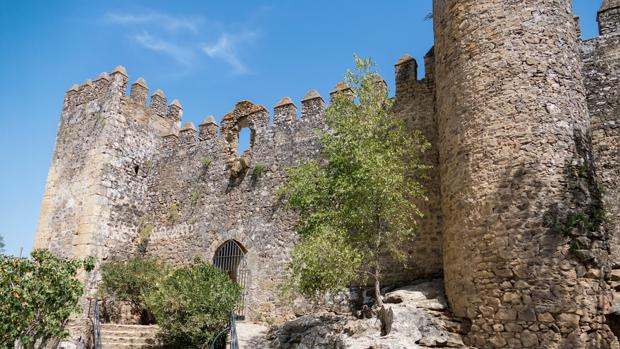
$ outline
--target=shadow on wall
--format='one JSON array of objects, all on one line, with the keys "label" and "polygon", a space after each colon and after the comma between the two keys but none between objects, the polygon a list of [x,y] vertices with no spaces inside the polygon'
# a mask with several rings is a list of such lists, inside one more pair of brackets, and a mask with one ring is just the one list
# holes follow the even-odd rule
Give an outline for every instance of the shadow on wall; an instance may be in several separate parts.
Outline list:
[{"label": "shadow on wall", "polygon": [[[574,314],[576,309],[596,309],[597,314],[591,314],[590,322],[605,318],[611,300],[604,281],[610,270],[608,255],[608,233],[604,230],[601,194],[597,185],[592,156],[590,136],[575,128],[573,139],[576,149],[574,156],[564,164],[563,187],[551,187],[546,183],[541,182],[539,173],[546,170],[545,163],[522,163],[503,173],[501,181],[490,202],[490,213],[484,221],[488,229],[486,243],[479,246],[481,253],[496,256],[494,260],[478,265],[476,275],[489,275],[490,280],[483,277],[473,281],[477,287],[494,283],[498,285],[500,296],[492,296],[483,289],[476,292],[488,295],[482,305],[495,308],[498,314],[504,310],[517,316],[502,323],[540,320],[542,316],[550,319],[548,333],[538,333],[553,342],[552,336],[568,345],[577,345],[571,337],[559,334],[567,332],[565,318],[576,317],[577,321],[568,333],[579,328],[579,316]],[[604,327],[587,332],[591,347],[603,347],[608,330]],[[492,302],[489,298],[503,297]],[[550,201],[552,197],[557,198],[555,202]]]}]

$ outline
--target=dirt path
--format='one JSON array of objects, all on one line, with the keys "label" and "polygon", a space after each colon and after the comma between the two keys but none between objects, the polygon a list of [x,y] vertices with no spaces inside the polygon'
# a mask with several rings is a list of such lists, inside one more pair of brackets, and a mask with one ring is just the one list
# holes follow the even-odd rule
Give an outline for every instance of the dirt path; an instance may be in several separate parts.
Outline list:
[{"label": "dirt path", "polygon": [[239,342],[239,349],[264,349],[268,348],[268,344],[265,337],[268,331],[268,328],[264,326],[248,322],[236,322],[237,333]]}]

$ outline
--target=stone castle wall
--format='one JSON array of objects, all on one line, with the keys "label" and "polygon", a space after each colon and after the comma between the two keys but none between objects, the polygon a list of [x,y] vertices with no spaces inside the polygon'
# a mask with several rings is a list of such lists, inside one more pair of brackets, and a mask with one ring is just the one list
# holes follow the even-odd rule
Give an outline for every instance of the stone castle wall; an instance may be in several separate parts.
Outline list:
[{"label": "stone castle wall", "polygon": [[615,341],[603,317],[611,305],[611,296],[603,279],[609,271],[607,238],[594,223],[599,198],[594,181],[589,134],[589,118],[579,56],[577,35],[569,0],[499,1],[435,0],[434,5],[435,27],[435,72],[439,134],[439,156],[443,223],[444,274],[447,294],[456,315],[471,320],[472,324],[468,337],[472,344],[481,348],[505,347],[514,348],[528,347],[603,348]]},{"label": "stone castle wall", "polygon": [[[215,133],[215,125],[208,120],[200,126],[199,132],[189,125],[181,131],[178,138],[174,135],[166,137],[166,148],[153,161],[148,186],[148,214],[143,222],[153,225],[154,229],[146,250],[149,255],[175,262],[186,262],[196,256],[210,261],[219,246],[229,239],[237,241],[247,250],[246,257],[248,273],[246,280],[246,315],[254,319],[266,313],[275,318],[280,310],[277,303],[277,285],[282,276],[289,253],[297,238],[294,229],[297,215],[287,209],[276,191],[285,182],[287,168],[317,157],[319,150],[315,129],[323,129],[323,99],[317,94],[303,101],[300,121],[295,119],[296,106],[291,103],[276,107],[275,115],[290,115],[289,122],[270,127],[267,109],[246,101],[239,103],[220,126],[221,134]],[[252,137],[251,147],[241,156],[237,155],[238,128],[245,125],[251,129]]]},{"label": "stone castle wall", "polygon": [[591,120],[594,160],[600,188],[603,198],[603,205],[605,213],[605,225],[611,236],[610,246],[613,271],[613,285],[616,291],[620,291],[620,216],[620,91],[618,87],[620,83],[620,1],[616,8],[612,8],[610,2],[606,2],[601,9],[598,17],[602,36],[585,41],[580,45],[587,95],[587,99]]},{"label": "stone castle wall", "polygon": [[[443,273],[452,311],[472,324],[467,336],[471,345],[481,348],[504,347],[616,348],[619,344],[611,332],[613,288],[620,291],[620,182],[620,132],[618,84],[620,77],[620,0],[605,0],[598,15],[601,36],[581,43],[574,23],[569,0],[534,0],[526,2],[494,0],[434,0],[435,46],[425,57],[425,77],[419,81],[416,60],[404,55],[396,64],[395,114],[427,137],[433,145],[424,160],[433,167],[425,180],[429,200],[417,203],[424,215],[405,267],[386,260],[390,284]],[[169,102],[160,89],[150,96],[146,81],[138,79],[126,95],[127,73],[121,68],[67,91],[34,247],[47,247],[58,255],[78,257],[92,255],[103,261],[141,254],[181,264],[197,256],[210,261],[221,244],[234,239],[247,254],[246,315],[252,319],[283,315],[276,288],[295,240],[296,213],[287,210],[275,191],[286,179],[286,168],[320,156],[316,130],[324,129],[325,103],[315,90],[308,93],[298,107],[286,97],[274,107],[271,119],[266,108],[247,101],[240,102],[217,124],[214,117],[208,117],[196,128],[190,123],[181,128],[182,106],[178,101]],[[251,147],[239,155],[239,129],[250,128]],[[88,288],[92,293],[99,276],[94,272]],[[333,93],[347,87],[339,83]]]},{"label": "stone castle wall", "polygon": [[[423,182],[427,191],[426,195],[428,200],[416,202],[424,216],[419,222],[416,238],[412,244],[411,256],[416,256],[408,262],[402,272],[407,275],[442,275],[442,241],[441,237],[442,217],[440,204],[437,129],[437,122],[435,110],[435,85],[432,77],[433,65],[432,49],[425,57],[425,76],[422,80],[418,80],[417,63],[411,56],[405,55],[396,63],[396,99],[394,107],[396,115],[406,120],[409,127],[414,130],[420,130],[431,144],[431,148],[426,152],[424,162],[432,166]],[[406,279],[404,275],[402,279]]]},{"label": "stone castle wall", "polygon": [[[95,82],[106,93],[90,94],[90,82],[71,90],[67,94],[53,162],[50,172],[35,247],[47,247],[57,254],[74,257],[95,256],[101,262],[142,254],[177,263],[187,262],[196,256],[211,261],[220,245],[233,239],[244,248],[247,266],[246,289],[246,315],[251,318],[276,317],[285,312],[278,302],[278,287],[289,252],[298,238],[295,232],[296,214],[287,209],[276,191],[286,181],[286,169],[320,156],[317,130],[326,130],[324,121],[325,103],[317,91],[310,91],[301,102],[299,117],[296,105],[286,96],[274,107],[272,123],[266,108],[247,101],[238,102],[233,111],[224,116],[219,127],[213,117],[206,118],[197,129],[189,122],[181,129],[182,105],[176,100],[168,104],[165,94],[159,90],[153,93],[147,106],[148,86],[140,77],[126,94],[127,74],[119,67],[113,74]],[[386,282],[403,283],[413,279],[442,273],[436,187],[428,193],[431,200],[428,223],[424,223],[417,240],[412,245],[408,268],[386,261]],[[396,112],[415,126],[434,122],[432,85],[427,81],[417,81],[415,76],[400,75],[396,94],[401,95]],[[239,133],[242,128],[250,128],[251,145],[243,154],[238,154]],[[93,292],[100,275],[94,273],[89,281],[89,291]],[[405,96],[409,88],[419,91],[413,99]],[[340,83],[332,93],[347,87]]]}]

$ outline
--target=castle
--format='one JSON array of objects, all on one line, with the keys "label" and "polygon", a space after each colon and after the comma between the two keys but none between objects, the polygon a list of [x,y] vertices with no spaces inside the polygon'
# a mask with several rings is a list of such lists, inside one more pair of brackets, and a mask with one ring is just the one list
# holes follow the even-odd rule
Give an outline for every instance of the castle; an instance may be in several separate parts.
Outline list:
[{"label": "castle", "polygon": [[[425,159],[434,166],[426,182],[429,200],[421,205],[425,215],[411,249],[410,266],[389,276],[394,283],[443,273],[447,296],[454,314],[470,325],[465,336],[474,348],[619,348],[620,308],[614,307],[614,292],[620,289],[620,0],[604,0],[598,14],[600,36],[582,42],[569,0],[433,0],[435,47],[425,56],[425,78],[418,80],[416,61],[405,55],[396,64],[396,114],[424,133],[434,146]],[[54,155],[48,177],[35,244],[62,256],[96,256],[100,262],[138,253],[180,263],[197,256],[214,261],[245,287],[245,315],[252,318],[279,312],[276,285],[295,240],[295,214],[285,209],[275,190],[286,180],[286,168],[321,155],[315,129],[324,129],[324,99],[314,90],[303,97],[299,119],[296,104],[284,97],[273,109],[272,123],[266,108],[247,101],[240,102],[218,124],[209,116],[196,129],[190,122],[181,128],[182,105],[176,100],[167,105],[166,95],[157,89],[147,106],[148,85],[139,78],[126,96],[127,72],[120,66],[111,73],[70,89],[65,97]],[[251,129],[251,147],[238,156],[238,137],[241,128]],[[348,88],[340,83],[333,92]],[[93,290],[96,277],[88,281]]]}]

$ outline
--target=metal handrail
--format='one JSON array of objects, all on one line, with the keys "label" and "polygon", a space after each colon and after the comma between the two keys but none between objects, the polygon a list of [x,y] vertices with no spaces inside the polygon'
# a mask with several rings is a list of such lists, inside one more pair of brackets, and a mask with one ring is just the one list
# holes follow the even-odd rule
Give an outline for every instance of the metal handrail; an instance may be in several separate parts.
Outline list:
[{"label": "metal handrail", "polygon": [[237,349],[239,348],[236,328],[235,313],[231,313],[229,323],[227,327],[215,336],[210,345],[210,349],[216,349],[216,345],[220,337],[224,334],[230,333],[230,349]]},{"label": "metal handrail", "polygon": [[235,314],[233,313],[230,318],[230,328],[231,338],[230,349],[238,349],[239,347],[237,334]]},{"label": "metal handrail", "polygon": [[[223,334],[228,333],[229,328],[228,327],[226,328],[216,335],[212,341],[210,346],[208,347],[211,349],[216,349],[215,345],[217,344],[217,341],[219,337]],[[207,344],[206,342],[205,344]],[[203,347],[204,349],[204,346]]]},{"label": "metal handrail", "polygon": [[102,345],[101,344],[101,327],[99,309],[99,301],[96,297],[94,300],[95,300],[93,315],[94,319],[93,324],[94,346],[94,349],[101,349]]}]

